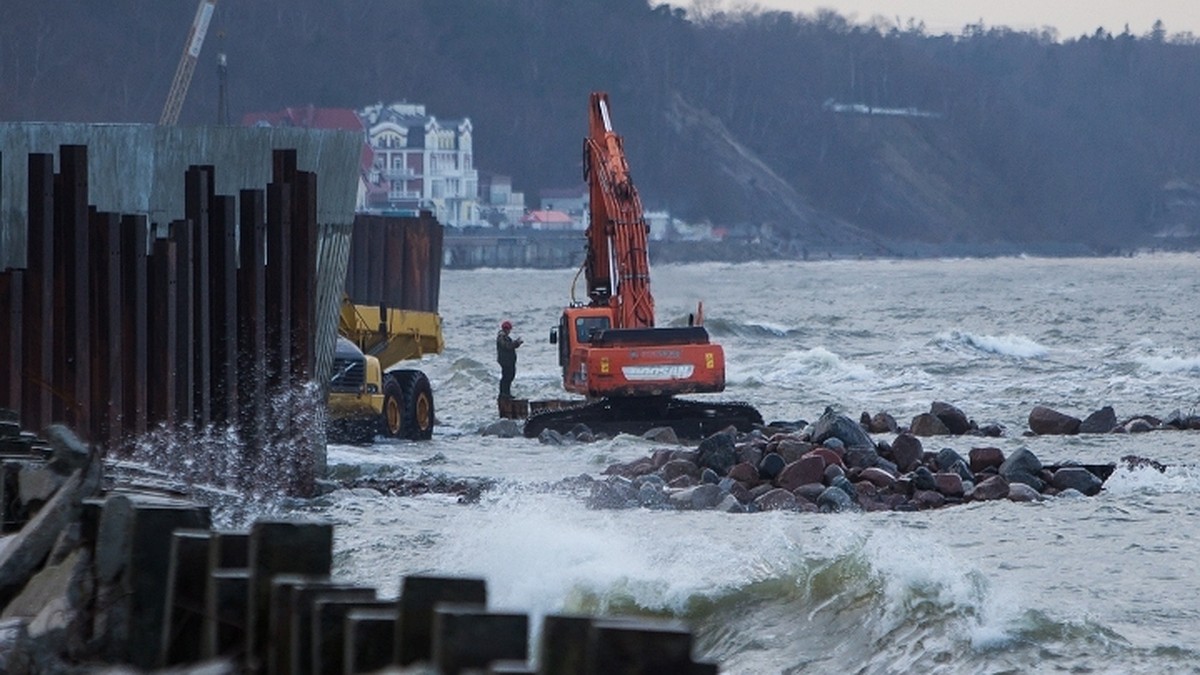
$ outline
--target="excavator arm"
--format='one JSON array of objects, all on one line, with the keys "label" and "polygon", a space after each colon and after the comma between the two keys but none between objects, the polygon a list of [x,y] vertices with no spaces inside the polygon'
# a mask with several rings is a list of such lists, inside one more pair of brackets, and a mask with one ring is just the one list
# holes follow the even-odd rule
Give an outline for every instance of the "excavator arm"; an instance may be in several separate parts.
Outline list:
[{"label": "excavator arm", "polygon": [[[650,328],[654,326],[654,303],[650,288],[647,242],[649,229],[644,219],[641,202],[630,175],[621,137],[613,131],[607,94],[597,91],[590,96],[589,134],[584,143],[584,177],[589,186],[589,205],[588,250],[585,265],[589,294],[593,306],[607,305],[614,310],[614,328]],[[614,273],[617,287],[613,288]]]}]

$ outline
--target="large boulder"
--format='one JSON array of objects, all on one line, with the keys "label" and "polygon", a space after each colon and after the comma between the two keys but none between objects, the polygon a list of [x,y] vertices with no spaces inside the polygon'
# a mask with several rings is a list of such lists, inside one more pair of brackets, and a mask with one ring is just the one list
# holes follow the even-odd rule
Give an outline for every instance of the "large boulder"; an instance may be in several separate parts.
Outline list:
[{"label": "large boulder", "polygon": [[697,448],[697,463],[702,467],[710,468],[721,476],[726,475],[731,467],[738,462],[734,434],[726,432],[720,432],[702,440]]},{"label": "large boulder", "polygon": [[839,415],[830,408],[826,408],[821,417],[814,423],[812,435],[812,442],[818,444],[824,443],[827,438],[838,438],[847,448],[864,447],[874,447],[874,443],[868,434],[858,422],[843,415]]},{"label": "large boulder", "polygon": [[1105,406],[1102,408],[1092,413],[1082,421],[1078,429],[1078,433],[1085,434],[1097,434],[1110,433],[1118,424],[1114,409],[1110,406]]},{"label": "large boulder", "polygon": [[969,468],[974,474],[978,474],[989,468],[993,468],[997,469],[1003,464],[1005,457],[1001,449],[993,447],[981,447],[979,448],[972,448],[969,452]]},{"label": "large boulder", "polygon": [[794,462],[787,465],[776,479],[776,485],[791,492],[802,485],[822,481],[825,467],[825,462],[820,456],[809,454]]},{"label": "large boulder", "polygon": [[1101,479],[1087,469],[1082,467],[1069,466],[1061,468],[1054,472],[1051,483],[1056,488],[1060,490],[1074,489],[1088,496],[1093,496],[1100,492],[1102,485]]},{"label": "large boulder", "polygon": [[775,488],[758,497],[754,502],[755,507],[760,511],[783,510],[797,510],[800,505],[800,499],[790,492],[781,488]]},{"label": "large boulder", "polygon": [[1036,406],[1029,414],[1028,423],[1031,431],[1039,435],[1072,435],[1079,432],[1081,421],[1077,418],[1044,406]]},{"label": "large boulder", "polygon": [[955,406],[949,403],[938,401],[932,402],[930,413],[939,419],[953,435],[962,435],[967,433],[972,430],[972,425],[964,412]]},{"label": "large boulder", "polygon": [[1010,484],[1003,476],[997,475],[988,478],[977,484],[971,494],[971,498],[978,501],[982,501],[1002,499],[1008,496],[1010,489]]},{"label": "large boulder", "polygon": [[910,433],[902,433],[896,437],[891,446],[893,459],[899,471],[906,472],[913,470],[920,462],[924,453],[922,444],[919,438]]},{"label": "large boulder", "polygon": [[931,413],[923,413],[914,417],[910,425],[910,429],[911,433],[917,436],[928,437],[942,435],[950,435],[950,429],[935,415]]},{"label": "large boulder", "polygon": [[851,497],[845,490],[832,486],[825,489],[818,498],[817,503],[818,509],[822,512],[836,512],[847,511],[853,509],[854,503]]},{"label": "large boulder", "polygon": [[1045,483],[1040,476],[1043,467],[1039,459],[1027,448],[1022,447],[1011,454],[999,468],[999,474],[1005,478],[1010,484],[1017,483],[1028,485],[1040,493],[1044,489]]},{"label": "large boulder", "polygon": [[764,480],[773,480],[780,474],[787,463],[781,455],[772,452],[764,456],[758,467],[759,476]]}]

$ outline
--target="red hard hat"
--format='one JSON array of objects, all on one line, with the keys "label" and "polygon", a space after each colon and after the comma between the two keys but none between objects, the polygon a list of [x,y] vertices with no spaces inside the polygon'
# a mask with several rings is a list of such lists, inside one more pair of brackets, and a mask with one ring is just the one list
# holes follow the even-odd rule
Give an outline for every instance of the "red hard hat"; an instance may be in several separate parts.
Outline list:
[{"label": "red hard hat", "polygon": [[505,330],[509,330],[511,329],[513,325],[510,321],[506,320],[501,323],[501,328]]}]

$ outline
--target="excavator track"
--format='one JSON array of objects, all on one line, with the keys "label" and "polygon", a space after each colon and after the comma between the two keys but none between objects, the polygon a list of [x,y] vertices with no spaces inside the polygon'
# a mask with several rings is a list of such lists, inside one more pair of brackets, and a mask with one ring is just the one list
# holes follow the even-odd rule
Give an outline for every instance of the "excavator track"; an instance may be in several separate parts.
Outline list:
[{"label": "excavator track", "polygon": [[701,439],[731,426],[741,431],[749,431],[764,422],[761,414],[751,405],[741,402],[718,402],[696,401],[668,397],[660,399],[632,398],[609,398],[571,408],[545,411],[529,416],[522,433],[528,438],[538,437],[546,428],[565,434],[582,424],[594,433],[613,435],[620,433],[639,435],[656,427],[671,427],[680,439]]}]

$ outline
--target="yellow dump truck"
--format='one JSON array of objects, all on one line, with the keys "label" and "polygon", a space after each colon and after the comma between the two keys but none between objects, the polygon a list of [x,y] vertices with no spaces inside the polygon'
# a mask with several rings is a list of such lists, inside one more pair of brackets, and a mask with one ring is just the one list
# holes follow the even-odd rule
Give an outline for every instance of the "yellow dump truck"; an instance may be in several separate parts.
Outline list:
[{"label": "yellow dump truck", "polygon": [[357,215],[352,236],[345,292],[339,318],[339,336],[329,386],[329,436],[332,441],[369,442],[378,435],[414,440],[430,439],[436,421],[433,391],[428,377],[420,370],[402,367],[404,363],[443,351],[444,341],[437,307],[441,270],[442,226],[426,211],[414,217]]}]

